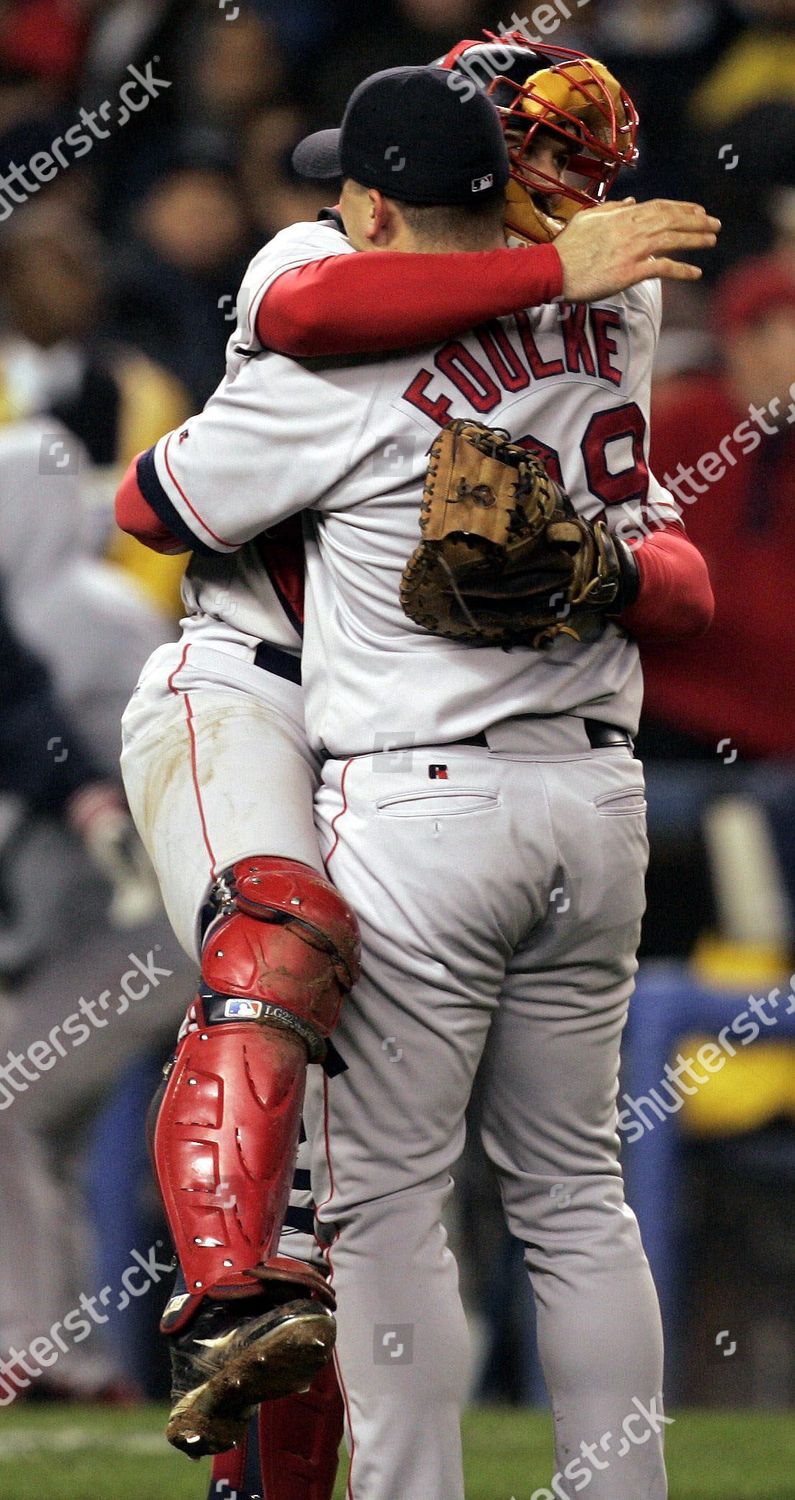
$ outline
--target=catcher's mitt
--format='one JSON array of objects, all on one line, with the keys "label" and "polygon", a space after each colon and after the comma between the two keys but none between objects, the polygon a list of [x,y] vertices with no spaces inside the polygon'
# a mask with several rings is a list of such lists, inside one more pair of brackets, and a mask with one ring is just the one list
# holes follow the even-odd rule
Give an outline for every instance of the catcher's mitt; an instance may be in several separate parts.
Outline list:
[{"label": "catcher's mitt", "polygon": [[577,515],[567,495],[552,481],[540,457],[510,441],[508,434],[468,420],[452,421],[432,444],[420,520],[422,540],[404,570],[399,594],[406,616],[432,633],[471,644],[544,647],[560,635],[589,640],[603,630],[607,611],[617,613],[626,601],[622,596],[622,567],[625,552],[601,522],[591,523]]}]

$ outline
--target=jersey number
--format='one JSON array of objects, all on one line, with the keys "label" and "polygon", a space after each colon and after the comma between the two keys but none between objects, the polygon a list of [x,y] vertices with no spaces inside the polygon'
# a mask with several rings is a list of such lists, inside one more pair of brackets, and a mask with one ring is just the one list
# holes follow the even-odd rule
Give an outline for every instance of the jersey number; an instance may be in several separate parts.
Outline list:
[{"label": "jersey number", "polygon": [[[628,404],[599,412],[591,419],[581,444],[588,490],[607,507],[647,499],[649,484],[649,471],[645,456],[646,420],[636,402]],[[543,460],[556,483],[563,486],[562,469],[558,452],[531,434],[519,440],[521,445],[534,452]],[[628,467],[615,474],[608,464],[608,450],[611,444],[628,439],[632,450],[632,461]]]}]

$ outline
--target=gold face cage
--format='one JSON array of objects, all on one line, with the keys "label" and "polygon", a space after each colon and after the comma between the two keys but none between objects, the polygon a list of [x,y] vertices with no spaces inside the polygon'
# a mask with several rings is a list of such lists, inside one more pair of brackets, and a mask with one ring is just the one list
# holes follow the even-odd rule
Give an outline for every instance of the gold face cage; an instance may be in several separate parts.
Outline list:
[{"label": "gold face cage", "polygon": [[[523,84],[503,74],[492,78],[487,90],[501,114],[509,145],[512,178],[528,192],[571,200],[579,209],[604,202],[621,169],[637,162],[638,115],[631,98],[603,64],[583,54],[547,45],[539,50],[541,58],[551,65],[537,69],[539,57],[520,32],[488,38],[507,50],[527,51],[531,72]],[[527,158],[540,131],[548,132],[564,144],[569,154],[566,181],[547,174],[530,164]]]}]

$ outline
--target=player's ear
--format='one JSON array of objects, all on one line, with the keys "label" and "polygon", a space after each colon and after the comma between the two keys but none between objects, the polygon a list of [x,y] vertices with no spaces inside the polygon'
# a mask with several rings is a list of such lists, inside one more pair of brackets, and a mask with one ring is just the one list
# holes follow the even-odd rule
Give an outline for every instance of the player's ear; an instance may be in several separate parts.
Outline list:
[{"label": "player's ear", "polygon": [[379,241],[388,226],[390,218],[390,211],[387,201],[379,189],[369,188],[367,192],[368,203],[365,230],[366,237],[374,243]]},{"label": "player's ear", "polygon": [[356,249],[362,251],[370,248],[380,230],[378,207],[372,200],[382,199],[380,194],[368,188],[348,177],[343,183],[340,198],[340,208],[347,235]]}]

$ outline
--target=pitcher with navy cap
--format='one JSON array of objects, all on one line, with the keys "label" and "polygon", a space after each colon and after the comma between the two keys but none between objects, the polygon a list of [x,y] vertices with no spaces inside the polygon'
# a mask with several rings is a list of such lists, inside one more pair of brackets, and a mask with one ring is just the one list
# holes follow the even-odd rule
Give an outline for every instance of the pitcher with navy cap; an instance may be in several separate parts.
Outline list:
[{"label": "pitcher with navy cap", "polygon": [[340,128],[317,132],[301,142],[294,152],[293,165],[300,175],[314,179],[342,178],[376,190],[402,203],[420,205],[472,205],[499,199],[508,184],[510,165],[498,113],[490,98],[479,92],[465,100],[451,85],[450,71],[430,66],[393,68],[370,76],[352,93]]}]

